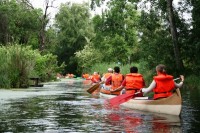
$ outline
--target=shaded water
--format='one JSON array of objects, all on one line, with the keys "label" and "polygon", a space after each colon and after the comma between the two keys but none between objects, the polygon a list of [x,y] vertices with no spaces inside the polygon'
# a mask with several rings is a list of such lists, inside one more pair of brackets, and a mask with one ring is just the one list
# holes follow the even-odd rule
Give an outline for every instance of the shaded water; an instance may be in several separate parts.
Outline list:
[{"label": "shaded water", "polygon": [[0,132],[37,132],[60,132],[107,132],[111,133],[116,132],[121,132],[126,133],[130,132],[139,133],[179,133],[194,133],[200,131],[200,118],[199,91],[197,90],[182,89],[183,104],[181,116],[161,115],[133,110],[125,109],[118,109],[112,110],[104,108],[104,99],[99,98],[98,95],[90,95],[85,91],[89,88],[84,80],[66,79],[59,82],[46,83],[43,88],[35,88],[12,90],[0,90]]}]

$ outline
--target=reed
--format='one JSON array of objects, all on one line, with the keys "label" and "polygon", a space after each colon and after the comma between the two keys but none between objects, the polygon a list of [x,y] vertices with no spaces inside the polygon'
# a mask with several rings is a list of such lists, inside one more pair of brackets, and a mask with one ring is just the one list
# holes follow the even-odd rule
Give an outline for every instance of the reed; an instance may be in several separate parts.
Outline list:
[{"label": "reed", "polygon": [[20,45],[15,44],[13,45],[12,45],[4,47],[7,51],[7,55],[8,59],[7,61],[8,65],[7,69],[8,73],[8,77],[10,82],[10,87],[13,88],[21,88],[28,87],[28,79],[30,75],[30,72],[33,71],[34,66],[35,62],[35,51],[31,50],[31,48],[29,47],[24,47]]},{"label": "reed", "polygon": [[1,63],[0,72],[0,87],[5,88],[9,88],[10,84],[9,76],[8,73],[9,73],[8,66],[8,58],[7,53],[5,48],[0,47],[0,65]]}]

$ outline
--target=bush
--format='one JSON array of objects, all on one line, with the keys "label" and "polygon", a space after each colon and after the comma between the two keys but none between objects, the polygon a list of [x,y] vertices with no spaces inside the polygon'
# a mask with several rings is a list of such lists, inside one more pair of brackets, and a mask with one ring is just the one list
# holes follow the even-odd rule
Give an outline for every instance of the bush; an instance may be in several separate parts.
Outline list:
[{"label": "bush", "polygon": [[28,85],[28,78],[31,71],[33,70],[35,62],[35,51],[31,50],[30,47],[23,47],[19,45],[13,44],[15,45],[11,45],[5,46],[0,47],[1,55],[1,64],[3,64],[0,71],[0,77],[2,80],[0,87],[7,88],[11,88],[11,87],[15,88],[22,87],[27,87]]},{"label": "bush", "polygon": [[200,86],[199,77],[195,75],[191,75],[187,77],[184,77],[188,79],[185,80],[185,84],[184,84],[186,88],[195,89],[196,89],[200,88]]},{"label": "bush", "polygon": [[60,69],[64,69],[64,64],[62,64],[59,68],[57,65],[58,61],[57,63],[57,56],[51,54],[47,54],[42,56],[43,55],[38,54],[36,60],[36,62],[33,73],[32,74],[33,77],[36,76],[40,77],[42,81],[50,81],[50,80],[55,78],[56,73],[60,71]]},{"label": "bush", "polygon": [[51,54],[41,55],[39,51],[37,50],[33,50],[28,46],[24,47],[20,45],[14,44],[6,46],[1,46],[0,49],[0,57],[1,55],[0,61],[1,65],[0,70],[0,87],[3,88],[25,88],[29,86],[29,78],[32,77],[38,77],[42,78],[43,81],[47,81],[53,79],[51,78],[55,77],[55,73],[62,67],[57,67],[57,58],[56,56]]}]

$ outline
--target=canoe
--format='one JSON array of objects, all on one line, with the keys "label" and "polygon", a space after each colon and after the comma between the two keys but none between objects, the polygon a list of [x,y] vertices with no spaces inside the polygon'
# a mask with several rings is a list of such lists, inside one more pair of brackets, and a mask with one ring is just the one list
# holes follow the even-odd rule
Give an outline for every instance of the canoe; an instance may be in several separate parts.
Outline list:
[{"label": "canoe", "polygon": [[[172,96],[169,97],[156,100],[148,99],[148,97],[137,97],[126,102],[121,104],[121,106],[126,107],[132,109],[134,109],[144,111],[159,113],[163,114],[176,115],[176,116],[180,115],[182,106],[182,101],[181,94],[179,89],[176,89]],[[100,97],[109,99],[115,97],[115,95],[111,95],[105,94],[101,92],[100,93]]]}]

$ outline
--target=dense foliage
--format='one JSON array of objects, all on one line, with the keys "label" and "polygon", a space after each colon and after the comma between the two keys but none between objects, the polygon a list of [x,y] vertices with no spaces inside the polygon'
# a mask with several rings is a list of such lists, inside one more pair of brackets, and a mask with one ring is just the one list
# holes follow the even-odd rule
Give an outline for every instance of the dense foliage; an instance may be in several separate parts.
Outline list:
[{"label": "dense foliage", "polygon": [[57,67],[57,61],[56,57],[51,54],[41,55],[39,51],[37,50],[33,50],[28,46],[24,47],[19,45],[13,44],[11,45],[5,46],[1,46],[0,49],[0,57],[1,55],[0,63],[2,64],[0,68],[0,87],[7,88],[11,88],[9,87],[15,88],[28,87],[29,85],[29,78],[32,77],[40,77],[43,81],[47,80],[52,79],[57,71],[59,71],[59,67]]},{"label": "dense foliage", "polygon": [[82,5],[66,3],[67,4],[62,4],[58,13],[55,17],[56,22],[55,25],[58,30],[57,35],[58,44],[55,50],[56,55],[58,55],[58,59],[59,63],[65,62],[66,66],[65,70],[63,72],[64,74],[69,73],[73,73],[77,74],[78,64],[77,60],[75,56],[75,52],[83,49],[86,44],[88,43],[87,40],[94,36],[93,34],[91,22],[89,18],[90,16],[89,12],[89,8],[87,4]]},{"label": "dense foliage", "polygon": [[[197,70],[200,65],[196,59],[196,57],[199,57],[199,49],[198,40],[199,36],[197,34],[199,22],[198,24],[198,17],[193,17],[198,15],[197,11],[199,2],[196,0],[191,1],[187,0],[182,1],[178,3],[174,3],[177,1],[169,0],[162,0],[158,1],[148,0],[141,2],[137,0],[129,0],[127,1],[121,1],[120,5],[123,7],[126,7],[122,5],[131,5],[136,7],[137,14],[139,14],[137,19],[135,18],[132,19],[137,25],[135,29],[137,36],[137,40],[138,45],[131,46],[138,51],[131,51],[138,56],[139,62],[148,62],[150,69],[154,68],[157,64],[161,63],[165,64],[169,67],[169,71],[174,74],[187,73],[194,73],[198,76],[200,74]],[[110,0],[109,2],[102,0],[92,0],[92,7],[100,6],[107,2],[109,12],[112,11],[111,5],[116,8],[120,7],[115,4],[120,2],[116,0]],[[101,18],[99,20],[103,21],[108,18],[109,15],[102,14]],[[108,21],[110,22],[112,20],[112,23],[118,21],[117,17]],[[126,10],[116,12],[122,14],[122,12],[127,13]],[[117,16],[115,11],[112,15]],[[105,34],[107,32],[103,31],[101,34]],[[104,26],[108,26],[108,24],[104,24]],[[137,60],[133,60],[133,62],[137,62]],[[124,18],[126,16],[120,15]],[[98,27],[99,29],[102,25]],[[195,63],[193,62],[195,59]]]},{"label": "dense foliage", "polygon": [[[0,43],[4,45],[6,45],[10,43],[17,43],[27,45],[25,44],[30,44],[34,46],[36,46],[38,43],[38,33],[40,26],[39,18],[42,14],[41,10],[31,8],[21,2],[18,2],[14,0],[1,0],[0,3]],[[35,47],[38,48],[38,47],[39,46]]]},{"label": "dense foliage", "polygon": [[[79,4],[66,3],[61,5],[58,12],[55,17],[55,21],[49,21],[51,15],[46,12],[51,7],[50,2],[53,5],[54,0],[46,1],[45,13],[42,9],[35,9],[28,0],[0,0],[0,44],[2,44],[0,56],[5,57],[0,59],[1,63],[0,71],[1,87],[19,87],[27,84],[27,79],[29,75],[29,71],[34,70],[31,74],[39,76],[43,79],[50,79],[55,76],[54,74],[61,65],[61,74],[72,73],[80,75],[84,72],[92,72],[100,64],[107,66],[120,63],[122,66],[138,64],[142,69],[150,70],[154,70],[156,65],[162,63],[168,66],[169,73],[175,75],[184,74],[196,79],[200,74],[200,62],[198,58],[200,57],[200,38],[199,34],[200,28],[199,9],[200,2],[197,0],[183,0],[178,3],[174,0],[143,0],[142,2],[138,0],[91,0],[91,6],[87,3]],[[101,7],[105,3],[106,9],[100,14],[90,14],[90,10],[94,9],[98,6]],[[12,63],[14,69],[10,71],[2,71]],[[11,49],[17,49],[12,55],[6,56]],[[33,57],[30,57],[30,52],[37,50]],[[25,75],[20,77],[18,72],[21,69],[25,70],[20,75]],[[28,58],[34,58],[32,63]],[[25,65],[19,67],[19,62]],[[8,74],[12,71],[13,75]],[[22,52],[20,56],[19,52]]]}]

